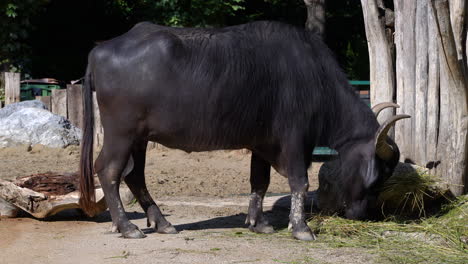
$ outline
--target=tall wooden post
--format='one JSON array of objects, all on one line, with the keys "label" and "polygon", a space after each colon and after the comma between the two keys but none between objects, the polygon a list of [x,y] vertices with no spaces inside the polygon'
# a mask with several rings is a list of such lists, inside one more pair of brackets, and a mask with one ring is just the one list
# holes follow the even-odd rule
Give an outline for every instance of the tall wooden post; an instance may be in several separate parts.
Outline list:
[{"label": "tall wooden post", "polygon": [[3,77],[3,81],[5,90],[5,105],[18,102],[20,101],[20,73],[4,72],[2,73]]},{"label": "tall wooden post", "polygon": [[325,32],[325,10],[326,0],[304,0],[307,10],[307,20],[305,25],[306,29],[310,30],[319,34],[323,36]]},{"label": "tall wooden post", "polygon": [[51,96],[36,96],[35,99],[40,101],[43,102],[47,109],[47,110],[52,111],[51,100]]},{"label": "tall wooden post", "polygon": [[104,134],[103,127],[101,123],[99,108],[97,101],[96,92],[93,92],[93,102],[94,122],[94,126],[93,145],[94,151],[98,151],[102,148],[103,144]]},{"label": "tall wooden post", "polygon": [[68,114],[68,118],[72,124],[81,129],[84,127],[82,125],[83,121],[83,116],[82,93],[82,85],[67,85],[67,96]]},{"label": "tall wooden post", "polygon": [[[373,63],[374,55],[370,54],[371,62],[371,83],[373,72],[384,72],[389,70],[385,65],[395,62],[395,70],[390,69],[396,78],[396,93],[397,103],[402,107],[396,112],[412,115],[411,119],[398,122],[395,127],[395,139],[400,149],[402,160],[406,160],[427,168],[447,183],[454,194],[458,195],[468,191],[468,69],[466,34],[468,28],[467,15],[467,0],[394,0],[396,60],[386,56],[386,48],[372,49],[377,44],[372,41],[377,41],[379,46],[383,47],[387,44],[381,33],[383,21],[379,21],[382,11],[382,0],[362,0],[367,34],[370,28],[374,33],[367,35],[370,53],[374,51],[382,63]],[[386,78],[376,78],[383,82]],[[377,32],[380,38],[374,37]]]},{"label": "tall wooden post", "polygon": [[63,89],[54,89],[53,88],[51,97],[52,111],[53,113],[64,117],[67,118],[67,90]]},{"label": "tall wooden post", "polygon": [[[388,102],[392,102],[395,96],[395,81],[394,64],[392,50],[392,41],[388,36],[386,25],[393,23],[390,18],[393,14],[382,6],[383,3],[379,3],[373,0],[361,0],[365,24],[365,29],[368,42],[369,59],[370,67],[370,97],[371,105],[375,105],[379,103]],[[394,114],[394,110],[389,108],[379,115],[379,122],[381,123],[387,120]],[[378,12],[383,12],[385,9],[385,16],[380,16]],[[393,135],[393,129],[390,134]]]}]

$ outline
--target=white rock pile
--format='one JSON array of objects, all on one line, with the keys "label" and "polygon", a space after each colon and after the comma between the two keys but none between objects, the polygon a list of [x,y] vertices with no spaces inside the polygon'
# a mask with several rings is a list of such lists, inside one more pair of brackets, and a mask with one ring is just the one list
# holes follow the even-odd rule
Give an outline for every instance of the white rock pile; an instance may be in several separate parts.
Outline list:
[{"label": "white rock pile", "polygon": [[43,103],[37,100],[32,100],[8,105],[4,108],[0,110],[0,147],[9,147],[23,145],[31,145],[40,144],[51,147],[65,147],[71,145],[79,145],[81,138],[81,130],[70,123],[65,117],[54,114],[48,111]]}]

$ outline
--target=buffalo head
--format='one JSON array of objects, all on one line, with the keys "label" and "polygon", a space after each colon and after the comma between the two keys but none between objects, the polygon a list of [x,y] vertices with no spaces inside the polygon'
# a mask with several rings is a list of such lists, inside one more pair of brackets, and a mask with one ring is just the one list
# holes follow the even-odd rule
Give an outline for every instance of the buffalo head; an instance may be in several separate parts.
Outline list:
[{"label": "buffalo head", "polygon": [[[411,117],[407,115],[396,115],[391,117],[380,125],[373,137],[353,140],[342,146],[340,150],[340,158],[324,165],[324,168],[319,175],[319,186],[318,195],[320,208],[326,211],[337,212],[343,212],[347,218],[354,219],[362,219],[367,217],[369,211],[376,208],[379,187],[391,176],[399,161],[400,153],[397,145],[387,134],[396,121]],[[392,103],[382,103],[373,108],[376,118],[381,111],[388,107],[400,107]]]}]

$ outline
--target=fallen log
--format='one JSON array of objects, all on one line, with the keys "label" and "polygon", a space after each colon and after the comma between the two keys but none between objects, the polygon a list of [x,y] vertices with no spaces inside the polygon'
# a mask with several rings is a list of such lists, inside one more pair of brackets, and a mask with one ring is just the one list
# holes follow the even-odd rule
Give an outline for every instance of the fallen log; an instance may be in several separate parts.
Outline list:
[{"label": "fallen log", "polygon": [[[61,211],[69,209],[80,209],[79,202],[78,179],[77,174],[66,174],[44,173],[18,178],[13,181],[0,180],[0,217],[15,217],[20,211],[24,211],[37,218],[44,218],[55,214]],[[107,209],[102,188],[96,184],[96,199],[98,206],[98,211],[102,212]],[[127,187],[121,186],[120,192],[123,202],[128,203],[134,198]]]}]

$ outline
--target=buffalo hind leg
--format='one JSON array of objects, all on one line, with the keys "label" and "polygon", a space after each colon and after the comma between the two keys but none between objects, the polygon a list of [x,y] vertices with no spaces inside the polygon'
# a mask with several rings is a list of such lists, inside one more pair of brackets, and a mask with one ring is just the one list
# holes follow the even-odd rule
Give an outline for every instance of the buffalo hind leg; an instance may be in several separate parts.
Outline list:
[{"label": "buffalo hind leg", "polygon": [[[105,195],[105,199],[109,209],[112,219],[114,232],[115,231],[119,230],[124,238],[144,238],[145,236],[138,227],[130,222],[125,212],[119,193],[119,187],[122,173],[127,165],[130,156],[130,152],[132,145],[128,138],[122,137],[113,137],[109,136],[105,142],[102,150],[96,162],[96,170]],[[112,142],[112,144],[106,144],[106,142]]]},{"label": "buffalo hind leg", "polygon": [[146,186],[144,173],[146,153],[147,141],[142,141],[135,144],[132,151],[132,155],[134,162],[133,170],[124,178],[126,183],[145,212],[147,216],[147,226],[153,229],[158,233],[171,234],[177,233],[176,229],[166,220],[161,211],[152,198],[148,191]]},{"label": "buffalo hind leg", "polygon": [[293,237],[300,240],[307,240],[305,241],[315,240],[315,236],[306,223],[304,206],[305,200],[309,185],[308,180],[306,160],[302,151],[298,151],[296,152],[290,152],[284,156],[285,163],[284,161],[283,167],[287,175],[291,191],[291,208],[289,217],[290,223],[290,227],[292,230]]},{"label": "buffalo hind leg", "polygon": [[274,231],[272,226],[268,224],[268,222],[265,218],[263,212],[263,200],[268,187],[270,182],[270,164],[261,158],[256,154],[252,152],[250,182],[251,186],[251,194],[247,218],[246,219],[246,224],[249,224],[249,230],[258,233],[273,233]]}]

